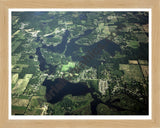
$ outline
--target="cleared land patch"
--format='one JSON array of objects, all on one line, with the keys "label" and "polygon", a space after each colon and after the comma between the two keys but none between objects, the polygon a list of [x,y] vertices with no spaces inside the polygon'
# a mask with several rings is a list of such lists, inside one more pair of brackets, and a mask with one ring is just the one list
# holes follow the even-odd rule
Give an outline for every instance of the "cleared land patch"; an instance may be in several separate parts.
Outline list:
[{"label": "cleared land patch", "polygon": [[68,68],[74,68],[75,67],[75,63],[74,62],[70,62],[66,65],[63,65],[62,67],[62,71],[66,71],[70,69]]},{"label": "cleared land patch", "polygon": [[16,74],[13,74],[12,77],[12,84],[16,84],[17,81],[19,76],[17,72]]},{"label": "cleared land patch", "polygon": [[127,42],[128,46],[132,48],[138,48],[139,46],[139,42],[137,41],[131,41]]},{"label": "cleared land patch", "polygon": [[13,32],[12,38],[21,31],[19,30],[17,30],[14,34]]},{"label": "cleared land patch", "polygon": [[129,64],[138,64],[137,60],[129,60]]},{"label": "cleared land patch", "polygon": [[141,65],[142,71],[145,78],[146,80],[148,77],[149,73],[148,66]]},{"label": "cleared land patch", "polygon": [[134,80],[141,82],[143,80],[143,76],[141,71],[139,65],[134,65],[124,64],[120,64],[119,67],[119,69],[124,71],[124,79],[125,81]]},{"label": "cleared land patch", "polygon": [[25,106],[25,108],[28,104],[29,103],[29,99],[25,99],[13,98],[12,103],[12,105],[17,106]]},{"label": "cleared land patch", "polygon": [[146,60],[138,60],[141,65],[148,65],[148,61]]},{"label": "cleared land patch", "polygon": [[21,94],[23,93],[27,86],[29,82],[31,77],[32,77],[32,74],[26,74],[24,78],[25,79],[20,79],[18,80],[16,85],[15,86],[12,91],[12,93]]},{"label": "cleared land patch", "polygon": [[32,78],[33,74],[26,74],[24,78],[24,79],[28,79],[27,78],[29,79]]},{"label": "cleared land patch", "polygon": [[23,115],[26,109],[26,107],[22,106],[12,106],[12,115]]}]

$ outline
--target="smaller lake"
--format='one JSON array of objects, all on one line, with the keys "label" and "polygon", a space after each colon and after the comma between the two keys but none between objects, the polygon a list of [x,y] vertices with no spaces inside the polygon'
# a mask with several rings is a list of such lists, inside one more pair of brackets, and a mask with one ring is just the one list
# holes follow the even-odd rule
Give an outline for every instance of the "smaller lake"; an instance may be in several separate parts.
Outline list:
[{"label": "smaller lake", "polygon": [[[48,72],[49,76],[50,74],[54,74],[57,66],[54,66],[50,64],[47,64],[46,60],[44,59],[41,53],[40,48],[39,46],[37,49],[36,47],[36,55],[38,56],[38,60],[40,64],[39,64],[41,72],[42,71],[49,69],[48,70],[47,74]],[[46,68],[47,66],[48,68]]]}]

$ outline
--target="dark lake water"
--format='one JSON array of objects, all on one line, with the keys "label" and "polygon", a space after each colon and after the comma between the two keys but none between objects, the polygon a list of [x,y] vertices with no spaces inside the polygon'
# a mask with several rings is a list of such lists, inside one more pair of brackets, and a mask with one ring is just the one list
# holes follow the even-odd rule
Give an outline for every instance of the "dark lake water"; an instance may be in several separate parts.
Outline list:
[{"label": "dark lake water", "polygon": [[[84,63],[88,66],[91,66],[96,68],[100,63],[97,59],[98,59],[99,55],[101,55],[103,49],[108,52],[111,56],[114,56],[115,55],[115,51],[121,51],[120,46],[113,42],[109,40],[105,39],[102,40],[94,44],[89,46],[79,45],[74,42],[80,38],[74,38],[76,39],[72,39],[67,45],[67,49],[65,53],[65,56],[71,56],[73,61],[81,61],[90,54],[94,54],[94,58],[93,56],[89,61],[86,62],[88,63]],[[85,56],[79,56],[78,54],[74,54],[74,52],[79,50],[81,46],[83,53],[85,53]],[[98,55],[97,53],[96,55],[96,51],[98,52],[99,51]],[[101,48],[98,46],[102,46]],[[101,49],[98,49],[99,48]]]},{"label": "dark lake water", "polygon": [[79,15],[79,19],[82,20],[87,20],[87,18],[86,13],[81,13],[83,14]]},{"label": "dark lake water", "polygon": [[35,58],[31,55],[28,57],[31,59]]},{"label": "dark lake water", "polygon": [[62,100],[64,96],[69,95],[67,94],[72,94],[72,96],[77,96],[84,95],[90,92],[90,90],[86,84],[84,83],[71,83],[68,81],[64,79],[58,78],[53,81],[49,80],[46,79],[43,83],[43,86],[46,86],[46,97],[47,101],[53,104],[58,102]]},{"label": "dark lake water", "polygon": [[54,52],[59,53],[63,53],[65,49],[67,43],[68,35],[69,37],[69,32],[67,29],[64,35],[63,34],[62,42],[56,46],[51,45],[49,46],[44,45],[41,47],[48,49],[46,50]]},{"label": "dark lake water", "polygon": [[36,55],[38,55],[38,60],[40,64],[39,65],[41,71],[49,70],[47,72],[50,76],[50,74],[54,74],[57,66],[54,66],[50,64],[47,64],[46,60],[44,59],[41,53],[40,48],[39,46],[37,49],[36,47]]}]

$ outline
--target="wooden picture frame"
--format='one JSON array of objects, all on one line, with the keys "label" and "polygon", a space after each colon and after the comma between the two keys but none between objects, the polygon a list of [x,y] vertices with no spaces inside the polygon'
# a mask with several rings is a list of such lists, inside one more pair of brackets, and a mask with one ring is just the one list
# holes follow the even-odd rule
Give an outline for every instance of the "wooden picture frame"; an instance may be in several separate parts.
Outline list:
[{"label": "wooden picture frame", "polygon": [[[0,80],[1,84],[0,93],[0,127],[4,128],[17,127],[17,128],[24,127],[49,127],[47,128],[54,127],[68,127],[66,128],[74,127],[78,128],[83,127],[91,128],[92,127],[103,127],[101,128],[110,127],[121,127],[119,128],[125,127],[156,128],[160,127],[160,117],[159,119],[160,111],[160,90],[159,86],[160,82],[159,77],[159,73],[160,69],[158,64],[160,60],[159,56],[159,52],[158,48],[159,46],[158,42],[160,41],[159,33],[160,35],[159,26],[160,18],[158,17],[160,12],[160,4],[159,0],[144,0],[138,1],[118,0],[112,1],[108,0],[104,1],[97,1],[93,0],[89,1],[79,0],[70,1],[60,0],[52,0],[54,1],[46,0],[37,0],[33,1],[29,0],[30,1],[22,0],[1,0],[0,3]],[[9,37],[8,39],[9,31],[9,18],[8,16],[9,8],[136,8],[148,8],[152,9],[152,97],[152,101],[151,105],[152,111],[151,110],[152,115],[152,119],[134,120],[125,120],[121,119],[117,120],[89,120],[91,119],[83,120],[27,120],[9,120],[9,103],[8,101],[9,97],[8,92],[9,88],[8,75],[9,77],[8,60],[9,52],[8,45]]]}]

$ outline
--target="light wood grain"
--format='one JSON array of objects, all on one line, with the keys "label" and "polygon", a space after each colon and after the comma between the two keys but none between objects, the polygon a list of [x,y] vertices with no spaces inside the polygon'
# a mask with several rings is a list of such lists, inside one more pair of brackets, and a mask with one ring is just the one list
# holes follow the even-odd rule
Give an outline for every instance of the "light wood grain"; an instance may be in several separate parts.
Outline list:
[{"label": "light wood grain", "polygon": [[[160,0],[1,0],[0,3],[0,128],[38,128],[36,127],[43,128],[50,128],[54,127],[59,128],[98,128],[96,127],[104,128],[108,127],[109,128],[125,128],[123,127],[130,128],[159,128],[160,126],[160,81],[160,49],[159,51],[160,45]],[[11,8],[151,8],[152,10],[152,95],[152,120],[73,120],[75,121],[69,120],[30,120],[8,120],[8,9]]]}]

